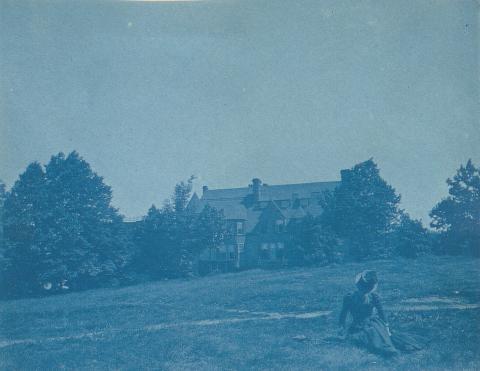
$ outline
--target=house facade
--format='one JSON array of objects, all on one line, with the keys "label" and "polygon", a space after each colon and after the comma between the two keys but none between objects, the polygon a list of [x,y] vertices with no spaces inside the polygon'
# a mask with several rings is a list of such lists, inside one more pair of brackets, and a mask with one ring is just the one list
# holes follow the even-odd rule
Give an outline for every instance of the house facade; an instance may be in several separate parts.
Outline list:
[{"label": "house facade", "polygon": [[280,266],[285,262],[286,229],[289,223],[302,218],[307,215],[318,216],[322,211],[320,201],[323,192],[334,189],[340,182],[319,182],[295,184],[273,185],[264,184],[256,177],[248,187],[225,189],[210,189],[204,185],[202,196],[193,195],[188,206],[193,212],[201,212],[206,205],[222,210],[227,222],[228,234],[223,246],[213,249],[205,249],[202,253],[199,260],[199,267],[200,273],[207,273],[211,271],[230,271],[257,267]]}]

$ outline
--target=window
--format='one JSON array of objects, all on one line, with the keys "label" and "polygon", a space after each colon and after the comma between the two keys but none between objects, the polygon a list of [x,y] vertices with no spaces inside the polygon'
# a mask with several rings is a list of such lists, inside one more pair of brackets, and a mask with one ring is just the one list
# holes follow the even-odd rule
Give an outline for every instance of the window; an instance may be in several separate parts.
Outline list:
[{"label": "window", "polygon": [[239,221],[237,222],[236,223],[236,233],[239,234],[244,234],[244,222],[240,221]]},{"label": "window", "polygon": [[303,207],[307,207],[309,204],[309,199],[301,199],[300,201],[300,205]]},{"label": "window", "polygon": [[269,260],[270,256],[269,245],[268,243],[262,243],[260,248],[259,255],[260,259],[265,260]]},{"label": "window", "polygon": [[285,227],[284,220],[280,219],[275,221],[275,231],[278,233],[280,233],[284,231],[284,225]]},{"label": "window", "polygon": [[241,253],[244,251],[244,243],[238,243],[238,252]]},{"label": "window", "polygon": [[236,255],[235,252],[230,252],[229,255],[229,259],[231,260],[235,260]]},{"label": "window", "polygon": [[282,242],[272,242],[268,243],[262,243],[260,247],[259,254],[260,259],[263,260],[275,261],[276,260],[283,260],[283,259],[285,255],[285,250],[284,243]]}]

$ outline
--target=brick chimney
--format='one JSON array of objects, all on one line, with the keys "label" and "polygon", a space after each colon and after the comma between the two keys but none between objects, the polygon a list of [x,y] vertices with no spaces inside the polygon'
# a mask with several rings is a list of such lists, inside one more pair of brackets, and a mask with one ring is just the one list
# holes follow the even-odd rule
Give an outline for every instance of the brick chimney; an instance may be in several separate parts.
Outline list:
[{"label": "brick chimney", "polygon": [[252,179],[252,191],[254,200],[257,201],[260,199],[260,194],[262,182],[261,181],[259,178],[256,178]]},{"label": "brick chimney", "polygon": [[202,188],[203,195],[205,195],[205,194],[208,190],[208,186],[204,185]]}]

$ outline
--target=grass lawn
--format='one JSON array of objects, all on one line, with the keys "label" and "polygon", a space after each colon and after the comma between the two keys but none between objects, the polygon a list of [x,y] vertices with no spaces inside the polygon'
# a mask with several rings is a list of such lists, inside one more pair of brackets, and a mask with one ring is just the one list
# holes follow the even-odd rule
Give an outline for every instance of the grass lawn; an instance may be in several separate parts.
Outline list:
[{"label": "grass lawn", "polygon": [[[105,289],[46,298],[0,302],[0,370],[60,369],[90,370],[103,369],[227,370],[232,369],[308,370],[329,369],[480,369],[480,261],[463,258],[444,258],[430,257],[417,260],[381,261],[316,268],[269,271],[256,270],[197,279],[164,281],[117,289]],[[384,359],[348,344],[331,340],[337,331],[338,314],[343,296],[353,289],[354,274],[366,268],[376,269],[381,280],[378,291],[387,310],[392,329],[425,336],[431,341],[424,350],[411,354],[404,354],[392,359]]]}]

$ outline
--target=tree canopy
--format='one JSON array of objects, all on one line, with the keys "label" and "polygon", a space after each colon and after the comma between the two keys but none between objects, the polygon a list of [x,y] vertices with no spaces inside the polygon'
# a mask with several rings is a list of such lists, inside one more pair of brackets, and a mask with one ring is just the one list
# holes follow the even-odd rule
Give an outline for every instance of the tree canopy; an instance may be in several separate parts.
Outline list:
[{"label": "tree canopy", "polygon": [[339,240],[337,235],[329,226],[322,223],[322,219],[309,214],[300,220],[296,220],[289,223],[287,230],[289,237],[287,245],[286,257],[289,265],[306,265],[324,263],[332,263],[337,261],[339,256]]},{"label": "tree canopy", "polygon": [[193,176],[186,182],[181,182],[176,185],[171,199],[166,202],[162,209],[158,209],[153,205],[138,226],[135,239],[138,247],[136,264],[143,273],[155,279],[178,277],[194,273],[196,260],[203,249],[218,247],[223,241],[226,232],[224,216],[221,212],[207,205],[198,212],[191,210],[187,207],[191,196]]},{"label": "tree canopy", "polygon": [[324,212],[322,216],[322,223],[329,226],[341,237],[347,240],[350,247],[350,254],[359,259],[380,254],[387,249],[387,236],[396,227],[400,214],[399,204],[400,196],[396,194],[395,189],[391,186],[380,176],[378,167],[372,158],[356,165],[352,168],[341,172],[341,181],[334,191],[326,194],[323,203]]},{"label": "tree canopy", "polygon": [[8,261],[7,276],[16,292],[31,293],[47,290],[52,291],[93,287],[110,280],[126,265],[129,257],[128,240],[123,230],[122,218],[111,204],[112,193],[110,188],[103,181],[75,151],[66,156],[62,153],[53,156],[44,168],[38,163],[31,163],[6,195],[4,209],[6,249],[5,255]]},{"label": "tree canopy", "polygon": [[457,254],[460,253],[467,253],[480,256],[480,172],[479,168],[475,167],[472,161],[469,159],[466,165],[461,165],[452,179],[447,179],[447,183],[449,188],[449,196],[438,203],[432,210],[430,214],[432,218],[431,226],[436,229],[442,232],[441,247],[445,252]]}]

